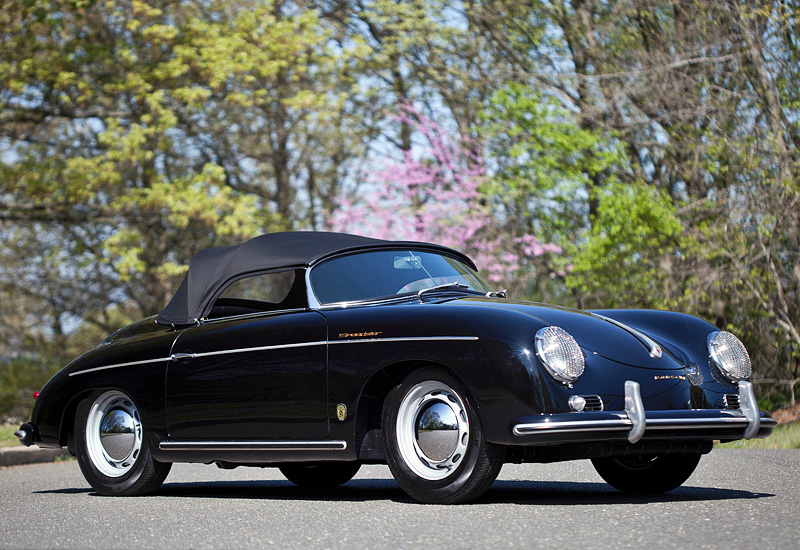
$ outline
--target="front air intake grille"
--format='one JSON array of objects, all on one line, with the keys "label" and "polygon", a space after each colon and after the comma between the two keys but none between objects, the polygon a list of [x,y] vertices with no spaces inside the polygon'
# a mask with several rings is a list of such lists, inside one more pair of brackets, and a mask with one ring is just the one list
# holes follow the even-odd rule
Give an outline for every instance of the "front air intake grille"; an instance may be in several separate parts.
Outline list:
[{"label": "front air intake grille", "polygon": [[725,408],[730,409],[736,409],[736,410],[740,409],[739,395],[735,394],[725,394],[724,398],[724,402]]},{"label": "front air intake grille", "polygon": [[604,404],[602,398],[598,395],[586,395],[582,397],[586,400],[586,404],[583,411],[590,412],[599,412],[604,410]]}]

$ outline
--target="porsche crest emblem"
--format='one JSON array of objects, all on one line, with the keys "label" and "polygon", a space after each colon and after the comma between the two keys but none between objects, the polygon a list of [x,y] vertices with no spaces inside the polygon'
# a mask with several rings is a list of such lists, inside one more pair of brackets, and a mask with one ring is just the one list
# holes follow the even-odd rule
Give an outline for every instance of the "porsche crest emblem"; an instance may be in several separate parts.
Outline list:
[{"label": "porsche crest emblem", "polygon": [[346,419],[347,415],[347,408],[345,404],[341,403],[339,403],[336,408],[337,416],[337,417],[339,421],[343,421]]}]

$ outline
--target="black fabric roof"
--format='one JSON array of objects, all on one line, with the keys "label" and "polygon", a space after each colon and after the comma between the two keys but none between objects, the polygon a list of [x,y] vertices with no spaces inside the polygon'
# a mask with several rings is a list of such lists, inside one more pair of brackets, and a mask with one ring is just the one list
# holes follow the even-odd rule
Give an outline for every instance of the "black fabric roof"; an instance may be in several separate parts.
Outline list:
[{"label": "black fabric roof", "polygon": [[313,232],[286,232],[261,235],[238,245],[212,248],[199,252],[192,257],[187,274],[173,297],[157,318],[157,322],[167,325],[186,325],[195,323],[209,313],[213,301],[228,282],[250,273],[266,272],[272,270],[308,267],[325,258],[340,252],[374,248],[401,247],[434,249],[457,257],[475,270],[474,263],[466,256],[454,250],[438,245],[409,241],[389,241],[341,233]]}]

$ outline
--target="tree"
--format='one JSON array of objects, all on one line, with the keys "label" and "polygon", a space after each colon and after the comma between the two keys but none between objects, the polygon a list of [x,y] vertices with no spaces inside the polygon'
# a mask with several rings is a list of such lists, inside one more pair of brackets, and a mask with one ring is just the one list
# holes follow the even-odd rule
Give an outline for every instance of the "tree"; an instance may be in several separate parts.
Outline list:
[{"label": "tree", "polygon": [[178,284],[194,251],[234,243],[262,232],[289,227],[310,216],[335,194],[351,154],[348,144],[362,140],[359,124],[350,124],[349,111],[359,103],[348,99],[351,80],[347,75],[347,51],[334,46],[315,15],[279,0],[223,2],[25,1],[4,7],[0,16],[2,51],[0,62],[0,231],[3,235],[0,299],[7,304],[26,304],[27,314],[2,318],[4,357],[14,360],[39,360],[51,369],[74,352],[63,345],[67,334],[87,322],[112,330],[129,319],[153,314],[163,307]]},{"label": "tree", "polygon": [[548,253],[558,253],[562,250],[554,244],[541,242],[532,234],[514,232],[513,226],[504,225],[485,202],[481,187],[488,183],[483,160],[470,152],[470,148],[449,137],[444,129],[407,104],[398,117],[421,137],[423,144],[419,150],[405,151],[399,163],[388,162],[383,169],[371,173],[370,190],[359,203],[343,198],[332,220],[333,230],[356,232],[378,238],[435,242],[469,253],[491,282],[515,285],[534,274],[536,267],[544,267],[541,257]]},{"label": "tree", "polygon": [[[509,79],[529,85],[544,97],[558,101],[582,129],[618,142],[626,154],[626,161],[593,173],[583,193],[567,209],[579,227],[588,223],[592,230],[564,255],[574,267],[567,279],[579,304],[616,307],[669,307],[704,317],[742,336],[754,356],[757,375],[787,385],[795,384],[800,372],[800,342],[797,338],[800,303],[798,154],[797,83],[800,72],[797,55],[798,3],[738,0],[671,2],[633,0],[611,3],[589,0],[565,2],[527,2],[525,11],[515,10],[506,0],[488,0],[474,3],[474,15],[481,21],[495,59],[515,65]],[[625,265],[626,279],[619,278],[619,265]],[[611,175],[618,183],[605,185]]]},{"label": "tree", "polygon": [[[361,44],[350,44],[351,50],[335,46],[314,12],[301,10],[280,0],[244,0],[232,2],[65,2],[23,3],[3,14],[5,55],[0,66],[4,84],[1,90],[0,143],[3,147],[0,218],[16,231],[26,230],[75,250],[48,267],[56,273],[75,256],[94,266],[96,277],[107,279],[102,293],[113,302],[132,301],[142,315],[159,311],[175,287],[192,253],[208,246],[229,244],[263,231],[319,223],[319,210],[330,203],[353,155],[358,154],[363,137],[350,112],[361,103],[352,98],[348,56],[357,56]],[[7,281],[18,279],[8,271]]]}]

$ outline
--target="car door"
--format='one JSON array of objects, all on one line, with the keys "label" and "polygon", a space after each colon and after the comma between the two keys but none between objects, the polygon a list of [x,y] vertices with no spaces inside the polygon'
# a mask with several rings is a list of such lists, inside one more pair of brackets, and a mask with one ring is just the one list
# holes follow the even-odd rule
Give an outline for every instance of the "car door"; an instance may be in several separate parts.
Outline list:
[{"label": "car door", "polygon": [[309,438],[328,436],[327,389],[327,331],[325,318],[315,311],[295,310],[213,320],[183,331],[173,348],[173,359],[168,366],[166,386],[169,437],[173,440],[215,440],[222,441]]}]

